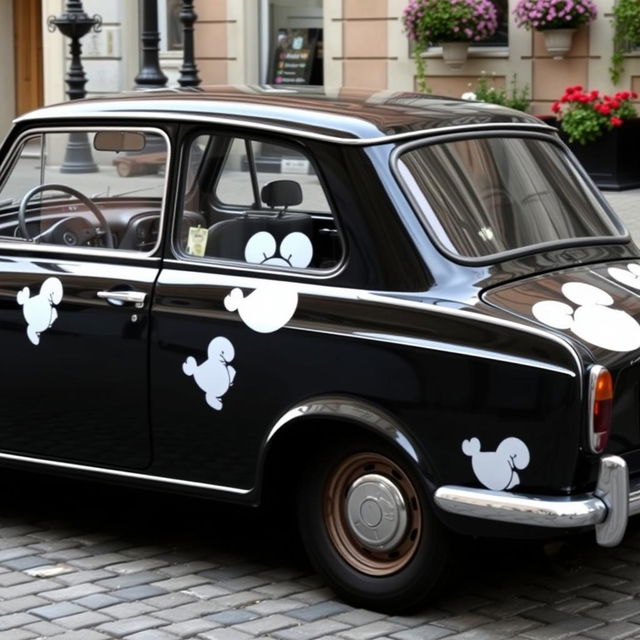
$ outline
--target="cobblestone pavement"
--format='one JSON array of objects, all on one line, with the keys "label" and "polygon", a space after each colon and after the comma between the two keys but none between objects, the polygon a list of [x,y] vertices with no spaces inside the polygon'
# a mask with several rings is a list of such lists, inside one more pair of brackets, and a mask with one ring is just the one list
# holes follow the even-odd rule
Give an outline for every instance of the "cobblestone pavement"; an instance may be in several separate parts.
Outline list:
[{"label": "cobblestone pavement", "polygon": [[[351,607],[336,599],[309,567],[291,523],[274,522],[261,513],[192,499],[2,470],[0,478],[0,640],[26,640],[34,638],[81,640],[120,638],[135,640],[174,640],[180,638],[239,640],[270,638],[277,640],[389,640],[501,640],[505,638],[544,640],[567,638],[598,640],[640,638],[640,523],[632,522],[622,545],[613,549],[598,548],[591,534],[547,543],[460,540],[448,584],[431,604],[413,615],[394,617]],[[640,242],[640,190],[605,194]]]}]

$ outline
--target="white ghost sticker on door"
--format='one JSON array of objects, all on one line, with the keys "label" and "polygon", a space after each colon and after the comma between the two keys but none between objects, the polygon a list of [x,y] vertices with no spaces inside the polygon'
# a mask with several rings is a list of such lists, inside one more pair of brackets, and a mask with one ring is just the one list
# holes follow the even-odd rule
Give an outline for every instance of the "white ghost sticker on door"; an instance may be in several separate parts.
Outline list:
[{"label": "white ghost sticker on door", "polygon": [[278,330],[288,323],[296,311],[298,300],[297,290],[291,285],[287,283],[271,282],[262,285],[246,296],[241,289],[235,288],[224,298],[224,305],[227,310],[233,312],[238,311],[241,319],[251,329],[260,333],[271,333]]},{"label": "white ghost sticker on door", "polygon": [[469,440],[464,440],[462,444],[462,450],[464,454],[472,458],[472,468],[479,482],[489,489],[499,491],[510,489],[519,484],[520,479],[516,469],[522,470],[526,468],[530,461],[530,454],[525,442],[515,437],[509,437],[503,440],[497,448],[495,452],[491,451],[482,452],[480,440],[474,437]]},{"label": "white ghost sticker on door", "polygon": [[613,298],[605,291],[590,284],[575,282],[562,284],[561,293],[571,302],[578,306],[577,310],[562,301],[542,301],[533,305],[532,312],[536,319],[547,325],[555,328],[569,330],[590,344],[616,352],[626,352],[640,348],[640,326],[634,318],[624,311],[611,308],[614,302]]},{"label": "white ghost sticker on door", "polygon": [[17,295],[17,303],[23,307],[23,314],[27,324],[27,336],[34,345],[39,345],[41,334],[53,325],[58,316],[55,306],[61,302],[63,295],[63,287],[59,278],[49,277],[42,283],[39,294],[30,297],[30,287],[24,287]]},{"label": "white ghost sticker on door", "polygon": [[226,337],[215,337],[209,344],[207,353],[209,358],[199,365],[193,356],[189,356],[182,366],[183,372],[188,376],[193,376],[197,384],[206,394],[206,403],[215,410],[222,410],[222,398],[232,385],[236,374],[235,369],[228,364],[235,358],[235,351],[231,342]]}]

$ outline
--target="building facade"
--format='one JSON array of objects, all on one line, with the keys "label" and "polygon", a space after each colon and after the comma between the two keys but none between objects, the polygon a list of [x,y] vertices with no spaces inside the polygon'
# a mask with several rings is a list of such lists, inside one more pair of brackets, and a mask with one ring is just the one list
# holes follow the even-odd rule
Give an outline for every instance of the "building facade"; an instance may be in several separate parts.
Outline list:
[{"label": "building facade", "polygon": [[[410,45],[400,19],[408,0],[194,0],[196,61],[203,84],[322,84],[333,87],[348,86],[374,90],[411,91],[416,89],[415,68]],[[611,15],[614,0],[596,0],[599,12],[596,21],[576,33],[570,51],[560,59],[547,53],[541,34],[517,28],[512,12],[517,0],[498,0],[503,18],[499,38],[490,44],[471,48],[468,59],[457,69],[443,62],[441,48],[434,47],[425,54],[428,87],[434,94],[456,96],[473,89],[480,75],[487,74],[491,83],[501,87],[514,82],[521,88],[527,87],[532,100],[530,112],[548,115],[552,103],[560,97],[567,85],[578,84],[605,92],[624,89],[640,91],[640,50],[629,52],[620,81],[614,85],[609,75],[613,36]],[[47,30],[47,18],[65,12],[65,0],[0,0],[0,51],[5,62],[0,68],[3,86],[10,88],[0,96],[0,125],[4,131],[16,115],[40,105],[65,100],[64,74],[68,61],[68,41],[57,31]],[[83,7],[88,15],[99,14],[102,19],[101,31],[83,37],[83,61],[88,80],[86,90],[91,96],[133,89],[140,62],[141,0],[83,0]],[[158,0],[161,66],[171,86],[176,84],[182,62],[182,32],[179,17],[181,0]]]}]

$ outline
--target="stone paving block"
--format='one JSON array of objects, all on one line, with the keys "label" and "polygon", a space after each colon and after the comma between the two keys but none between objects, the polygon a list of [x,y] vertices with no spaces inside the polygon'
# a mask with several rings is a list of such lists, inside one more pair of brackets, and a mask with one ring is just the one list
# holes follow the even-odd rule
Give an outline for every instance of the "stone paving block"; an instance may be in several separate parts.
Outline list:
[{"label": "stone paving block", "polygon": [[180,592],[168,593],[166,592],[161,595],[145,599],[145,603],[156,609],[168,609],[172,608],[195,601],[195,598]]},{"label": "stone paving block", "polygon": [[85,549],[77,548],[71,548],[45,553],[41,556],[49,561],[56,562],[61,562],[74,561],[89,557],[91,553]]},{"label": "stone paving block", "polygon": [[604,623],[584,617],[571,617],[565,621],[525,631],[519,635],[530,640],[559,640],[579,634],[594,629]]},{"label": "stone paving block", "polygon": [[90,570],[103,568],[115,564],[126,562],[128,558],[120,553],[108,553],[95,556],[89,555],[81,558],[75,559],[71,562],[72,565],[82,569]]},{"label": "stone paving block", "polygon": [[595,586],[591,586],[579,591],[576,596],[593,600],[606,604],[611,604],[631,598],[630,594],[612,589],[607,589]]},{"label": "stone paving block", "polygon": [[199,585],[186,589],[182,590],[182,593],[198,599],[208,599],[231,594],[228,590],[216,585],[208,583]]},{"label": "stone paving block", "polygon": [[39,620],[37,617],[28,613],[21,612],[17,613],[0,616],[0,631],[11,629],[29,624]]},{"label": "stone paving block", "polygon": [[477,610],[477,613],[494,618],[500,618],[514,616],[533,609],[540,607],[540,603],[528,599],[517,597],[510,597],[500,602],[494,602]]},{"label": "stone paving block", "polygon": [[84,597],[105,591],[105,588],[92,583],[84,583],[82,584],[56,589],[38,592],[39,596],[44,597],[55,602],[75,600]]},{"label": "stone paving block", "polygon": [[208,631],[219,626],[217,624],[206,618],[195,618],[193,619],[182,622],[175,623],[162,627],[163,630],[174,635],[179,638],[191,638],[205,631]]},{"label": "stone paving block", "polygon": [[23,571],[34,567],[43,566],[49,564],[49,560],[44,557],[36,555],[32,554],[32,555],[20,557],[3,561],[2,564],[7,568],[18,571]]},{"label": "stone paving block", "polygon": [[230,609],[206,616],[208,617],[206,618],[212,621],[224,626],[231,626],[236,625],[256,619],[258,615],[245,609]]},{"label": "stone paving block", "polygon": [[75,604],[91,610],[95,610],[110,606],[122,602],[110,595],[102,593],[97,593],[76,600]]},{"label": "stone paving block", "polygon": [[209,583],[208,578],[193,574],[187,574],[187,575],[175,578],[166,578],[150,584],[162,588],[168,591],[177,591],[187,589],[196,586]]},{"label": "stone paving block", "polygon": [[150,571],[166,565],[165,561],[154,558],[147,558],[112,565],[110,565],[109,569],[119,574],[125,574],[136,573],[144,571]]},{"label": "stone paving block", "polygon": [[229,580],[241,577],[255,574],[265,569],[264,565],[259,565],[251,563],[247,563],[239,562],[239,563],[227,566],[221,566],[217,568],[199,572],[199,574],[213,581],[218,581]]},{"label": "stone paving block", "polygon": [[47,620],[54,620],[58,618],[64,617],[83,612],[83,608],[73,603],[61,602],[39,607],[31,610],[30,613],[34,615],[38,616]]},{"label": "stone paving block", "polygon": [[290,582],[285,582],[268,584],[258,587],[254,590],[271,598],[282,598],[296,594],[299,594],[304,592],[308,589],[303,585],[297,582]]},{"label": "stone paving block", "polygon": [[157,545],[146,545],[134,546],[128,545],[127,549],[123,553],[130,558],[136,558],[143,559],[159,555],[167,551],[164,547]]},{"label": "stone paving block", "polygon": [[173,577],[180,577],[189,574],[197,574],[202,571],[212,570],[218,566],[212,562],[199,560],[199,561],[188,562],[171,566],[165,566],[158,570],[162,575]]},{"label": "stone paving block", "polygon": [[33,595],[29,595],[14,599],[0,602],[0,612],[3,614],[24,611],[48,604],[50,604],[50,602],[43,598]]},{"label": "stone paving block", "polygon": [[278,630],[300,625],[300,621],[291,617],[278,614],[274,615],[259,617],[252,621],[235,625],[235,628],[240,631],[255,635],[269,634]]},{"label": "stone paving block", "polygon": [[605,626],[586,632],[587,636],[596,640],[621,640],[632,636],[636,637],[640,637],[640,625],[634,624],[627,622],[618,622],[608,624]]},{"label": "stone paving block", "polygon": [[327,588],[317,588],[303,591],[295,595],[296,598],[308,604],[314,604],[334,599],[336,599],[336,595],[332,591]]},{"label": "stone paving block", "polygon": [[91,627],[113,620],[110,617],[95,611],[85,611],[85,612],[70,616],[57,619],[55,623],[73,630]]},{"label": "stone paving block", "polygon": [[94,582],[116,576],[111,572],[103,569],[91,570],[80,570],[74,569],[74,572],[61,575],[56,577],[56,580],[70,586],[83,583]]},{"label": "stone paving block", "polygon": [[32,579],[28,581],[20,583],[10,587],[4,587],[0,588],[0,600],[8,600],[28,595],[36,594],[40,592],[57,588],[60,586],[58,582],[52,580]]},{"label": "stone paving block", "polygon": [[349,625],[328,619],[304,624],[298,626],[276,631],[269,635],[280,640],[310,640],[318,638],[324,635],[336,633],[346,629],[350,629]]},{"label": "stone paving block", "polygon": [[147,630],[138,632],[131,635],[126,635],[126,640],[176,640],[177,636],[168,632],[163,629],[155,629],[151,630]]},{"label": "stone paving block", "polygon": [[25,629],[15,629],[3,632],[1,636],[0,635],[1,640],[30,640],[38,637],[38,634],[32,632]]},{"label": "stone paving block", "polygon": [[96,630],[82,629],[84,630],[72,631],[68,631],[62,634],[47,638],[47,640],[112,640],[112,637],[105,633],[102,633]]},{"label": "stone paving block", "polygon": [[120,599],[131,601],[142,600],[156,596],[166,594],[165,590],[158,587],[155,587],[148,584],[140,585],[112,591],[111,595]]},{"label": "stone paving block", "polygon": [[11,571],[7,569],[4,573],[0,574],[0,590],[7,587],[11,587],[17,584],[28,582],[30,581],[30,577],[24,573],[20,572]]},{"label": "stone paving block", "polygon": [[578,597],[574,597],[557,605],[557,610],[568,613],[577,613],[589,610],[589,609],[598,608],[602,606],[601,602]]},{"label": "stone paving block", "polygon": [[351,607],[340,602],[334,601],[327,601],[293,610],[289,612],[289,616],[308,622],[324,618],[351,611]]},{"label": "stone paving block", "polygon": [[121,589],[146,584],[154,583],[159,581],[163,578],[158,572],[142,571],[134,573],[116,575],[112,577],[108,577],[97,582],[98,585],[111,589]]},{"label": "stone paving block", "polygon": [[57,635],[66,631],[68,631],[68,629],[60,625],[44,620],[40,620],[37,622],[21,627],[27,630],[34,633],[40,637],[46,638]]},{"label": "stone paving block", "polygon": [[282,598],[280,599],[270,599],[264,600],[246,607],[247,609],[264,616],[279,613],[289,612],[289,611],[306,606],[299,601],[287,598]]},{"label": "stone paving block", "polygon": [[229,580],[225,580],[217,582],[216,585],[229,591],[239,591],[252,589],[269,584],[269,581],[264,578],[249,575]]},{"label": "stone paving block", "polygon": [[481,630],[488,633],[495,633],[499,635],[503,635],[510,638],[516,636],[524,631],[540,626],[537,622],[516,616],[510,617],[487,624],[480,627]]},{"label": "stone paving block", "polygon": [[33,549],[26,546],[20,546],[9,548],[3,548],[0,538],[0,548],[3,550],[0,550],[0,563],[5,566],[7,561],[22,557],[29,556],[33,554]]},{"label": "stone paving block", "polygon": [[438,640],[441,638],[446,638],[452,636],[455,632],[451,630],[429,624],[427,624],[402,631],[396,632],[390,636],[395,640]]},{"label": "stone paving block", "polygon": [[204,600],[183,605],[167,610],[157,611],[153,614],[159,618],[171,622],[183,622],[193,618],[205,616],[224,610],[225,607],[214,601]]},{"label": "stone paving block", "polygon": [[253,640],[254,637],[240,631],[228,628],[221,628],[203,632],[198,636],[204,640]]},{"label": "stone paving block", "polygon": [[141,602],[125,602],[100,609],[102,613],[116,619],[125,619],[131,617],[139,616],[156,611],[153,607]]},{"label": "stone paving block", "polygon": [[382,620],[381,620],[340,632],[340,636],[348,640],[370,640],[384,636],[388,636],[392,634],[406,629],[407,627]]},{"label": "stone paving block", "polygon": [[472,613],[448,617],[433,624],[458,632],[464,631],[472,627],[480,626],[493,621],[492,618],[478,614]]},{"label": "stone paving block", "polygon": [[616,622],[629,618],[638,614],[640,608],[637,600],[633,599],[603,606],[589,610],[588,615],[593,618],[608,622]]},{"label": "stone paving block", "polygon": [[139,631],[145,630],[160,626],[164,624],[160,619],[150,616],[138,616],[105,623],[97,627],[97,630],[115,637],[121,637],[133,634]]}]

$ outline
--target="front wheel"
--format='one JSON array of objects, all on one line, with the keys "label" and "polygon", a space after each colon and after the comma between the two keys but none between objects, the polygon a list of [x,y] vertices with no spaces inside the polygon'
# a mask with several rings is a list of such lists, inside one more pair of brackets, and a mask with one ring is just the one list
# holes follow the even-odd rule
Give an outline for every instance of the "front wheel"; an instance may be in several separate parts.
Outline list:
[{"label": "front wheel", "polygon": [[446,561],[448,545],[445,532],[434,516],[412,468],[399,454],[373,442],[355,443],[346,446],[336,445],[337,451],[327,451],[316,458],[315,462],[308,466],[299,490],[298,507],[300,529],[308,554],[319,572],[344,599],[358,606],[393,612],[414,608],[423,602],[439,581]]}]

